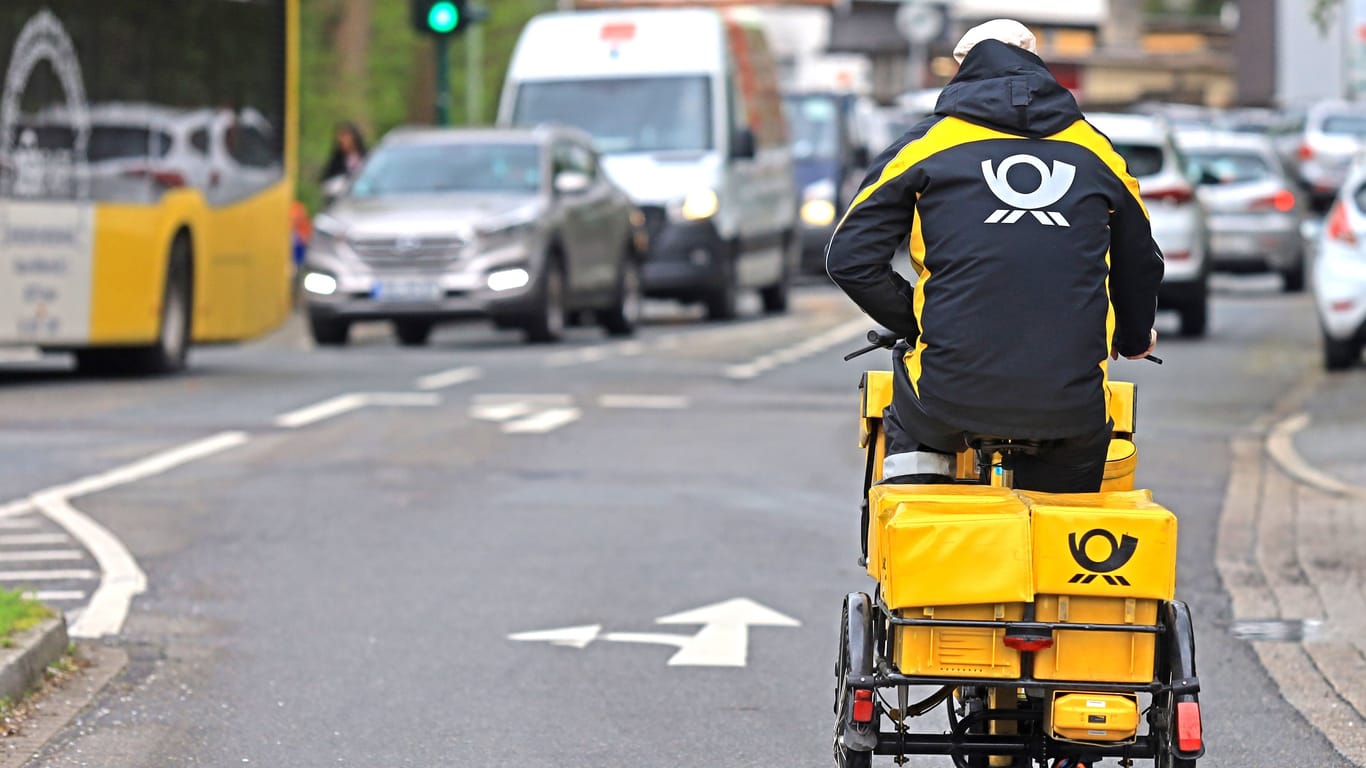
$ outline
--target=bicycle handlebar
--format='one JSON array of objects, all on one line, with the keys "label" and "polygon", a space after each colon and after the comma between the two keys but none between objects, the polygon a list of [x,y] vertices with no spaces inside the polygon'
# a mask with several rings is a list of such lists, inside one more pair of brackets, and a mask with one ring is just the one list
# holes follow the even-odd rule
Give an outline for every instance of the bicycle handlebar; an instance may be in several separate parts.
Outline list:
[{"label": "bicycle handlebar", "polygon": [[[846,355],[842,359],[849,361],[855,358],[880,348],[885,349],[890,349],[901,339],[896,333],[885,329],[870,329],[865,337],[870,344]],[[1159,365],[1163,364],[1163,359],[1154,355],[1150,354],[1141,359],[1148,360]]]}]

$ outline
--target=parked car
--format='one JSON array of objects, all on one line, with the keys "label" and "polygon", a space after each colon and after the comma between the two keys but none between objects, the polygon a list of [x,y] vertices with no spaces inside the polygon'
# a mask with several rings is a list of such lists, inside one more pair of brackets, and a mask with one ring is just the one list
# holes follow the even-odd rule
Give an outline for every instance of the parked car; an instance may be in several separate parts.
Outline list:
[{"label": "parked car", "polygon": [[825,250],[833,234],[835,223],[856,194],[869,165],[869,152],[856,112],[858,97],[853,94],[830,92],[793,92],[784,95],[787,114],[796,185],[802,201],[800,212],[802,248],[801,266],[805,273],[825,274]]},{"label": "parked car", "polygon": [[1172,309],[1180,314],[1180,335],[1194,337],[1205,335],[1208,318],[1210,264],[1205,211],[1186,175],[1186,169],[1174,142],[1171,130],[1163,118],[1149,115],[1098,113],[1088,115],[1088,119],[1110,139],[1116,150],[1125,160],[1130,174],[1139,182],[1142,198],[1148,211],[1153,235],[1165,258],[1165,272],[1159,294],[1159,307]]},{"label": "parked car", "polygon": [[543,13],[524,26],[509,65],[499,109],[499,125],[525,127],[550,122],[577,126],[592,135],[608,174],[627,191],[646,217],[650,246],[643,273],[647,295],[703,304],[710,319],[734,317],[740,290],[758,289],[765,313],[786,312],[790,285],[799,260],[798,201],[774,58],[758,20],[741,9],[681,8],[635,8]]},{"label": "parked car", "polygon": [[1300,181],[1310,193],[1312,207],[1319,211],[1326,210],[1343,183],[1354,156],[1366,146],[1366,106],[1338,101],[1325,101],[1314,105],[1308,110],[1303,135],[1298,150],[1298,173]]},{"label": "parked car", "polygon": [[1325,367],[1330,370],[1346,369],[1360,361],[1366,341],[1366,161],[1358,160],[1351,169],[1319,233],[1312,271],[1312,289],[1322,332]]},{"label": "parked car", "polygon": [[1284,290],[1295,293],[1304,289],[1305,261],[1301,227],[1305,214],[1304,196],[1286,172],[1268,138],[1257,134],[1206,131],[1194,132],[1178,132],[1178,142],[1187,162],[1191,177],[1197,184],[1196,194],[1206,209],[1212,269],[1237,272],[1275,271],[1282,276]]},{"label": "parked car", "polygon": [[321,345],[345,345],[352,322],[364,319],[391,320],[402,345],[423,345],[438,322],[474,317],[491,319],[498,326],[522,329],[529,341],[550,342],[561,338],[570,313],[592,311],[609,334],[628,335],[635,330],[641,307],[640,260],[644,245],[639,211],[601,171],[589,137],[571,128],[544,127],[531,130],[407,129],[391,133],[376,147],[353,182],[313,223],[313,234],[304,265],[302,285],[313,338]]}]

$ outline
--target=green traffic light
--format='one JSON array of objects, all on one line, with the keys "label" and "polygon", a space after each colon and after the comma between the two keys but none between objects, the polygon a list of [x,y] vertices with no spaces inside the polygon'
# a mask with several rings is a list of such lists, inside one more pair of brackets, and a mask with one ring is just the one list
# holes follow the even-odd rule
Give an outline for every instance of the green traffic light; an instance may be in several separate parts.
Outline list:
[{"label": "green traffic light", "polygon": [[447,34],[455,30],[460,22],[459,10],[454,2],[444,1],[435,3],[431,6],[427,18],[427,24],[432,31],[439,34]]}]

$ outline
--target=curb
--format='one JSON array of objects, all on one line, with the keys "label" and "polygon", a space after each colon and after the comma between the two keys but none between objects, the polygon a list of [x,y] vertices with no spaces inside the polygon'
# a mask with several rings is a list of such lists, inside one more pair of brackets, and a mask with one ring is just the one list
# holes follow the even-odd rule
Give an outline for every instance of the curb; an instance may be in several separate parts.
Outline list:
[{"label": "curb", "polygon": [[15,704],[36,687],[43,678],[47,666],[61,658],[66,652],[70,642],[64,617],[59,616],[45,620],[33,628],[13,634],[13,647],[0,649],[0,698]]}]

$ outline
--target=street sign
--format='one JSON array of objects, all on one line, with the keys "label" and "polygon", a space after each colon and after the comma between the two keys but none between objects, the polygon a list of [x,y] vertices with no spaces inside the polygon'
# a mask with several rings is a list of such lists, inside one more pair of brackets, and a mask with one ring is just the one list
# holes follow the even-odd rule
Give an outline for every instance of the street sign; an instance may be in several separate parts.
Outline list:
[{"label": "street sign", "polygon": [[511,640],[525,642],[544,642],[557,646],[583,649],[596,640],[624,643],[662,644],[679,648],[668,661],[669,666],[698,666],[743,667],[747,664],[748,632],[750,626],[800,627],[799,621],[746,598],[735,598],[729,600],[658,618],[654,623],[674,625],[701,625],[701,629],[694,635],[663,633],[601,632],[601,625],[584,625],[512,634],[507,637]]}]

